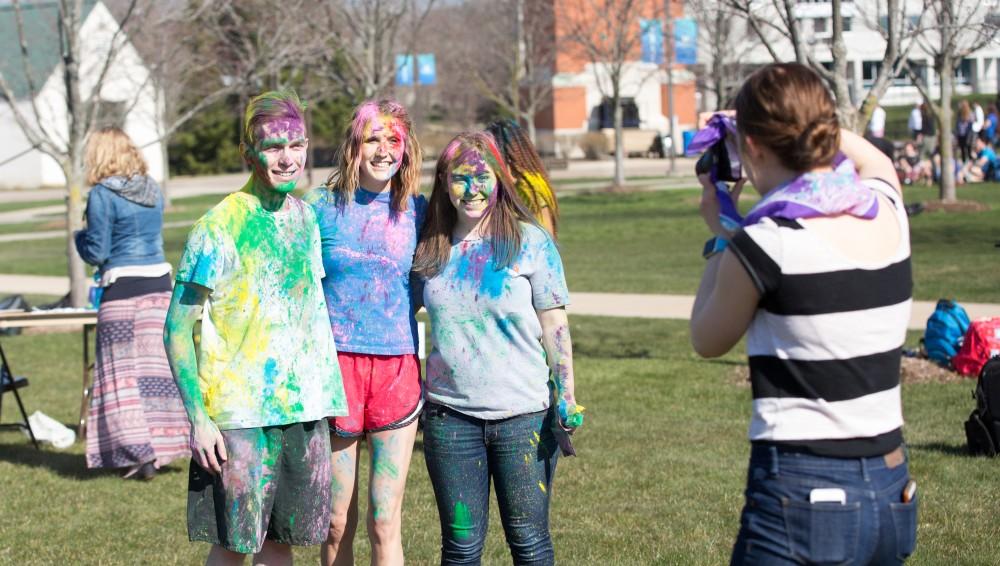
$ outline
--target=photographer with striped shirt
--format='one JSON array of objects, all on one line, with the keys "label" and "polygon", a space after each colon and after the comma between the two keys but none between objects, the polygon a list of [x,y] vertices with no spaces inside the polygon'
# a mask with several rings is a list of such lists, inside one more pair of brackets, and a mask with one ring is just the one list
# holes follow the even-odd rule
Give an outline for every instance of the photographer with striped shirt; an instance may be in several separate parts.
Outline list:
[{"label": "photographer with striped shirt", "polygon": [[703,192],[702,212],[719,243],[712,246],[691,317],[692,345],[702,357],[725,355],[745,334],[754,399],[749,435],[752,444],[741,527],[732,555],[732,564],[796,564],[800,563],[899,564],[914,551],[916,535],[916,488],[909,476],[901,429],[900,354],[910,313],[912,285],[908,223],[893,163],[864,139],[839,127],[835,104],[819,76],[800,64],[771,64],[747,79],[735,100],[737,143],[745,175],[762,197],[734,233],[724,231],[717,220],[720,204],[713,189]]}]

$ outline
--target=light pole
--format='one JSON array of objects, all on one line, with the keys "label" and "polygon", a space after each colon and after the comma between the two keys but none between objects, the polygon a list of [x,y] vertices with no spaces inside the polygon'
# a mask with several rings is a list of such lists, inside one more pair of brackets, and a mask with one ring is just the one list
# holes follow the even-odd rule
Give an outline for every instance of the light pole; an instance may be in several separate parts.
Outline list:
[{"label": "light pole", "polygon": [[673,24],[671,10],[672,0],[664,0],[664,7],[665,11],[664,22],[664,38],[665,54],[664,61],[667,77],[667,108],[669,124],[669,132],[671,139],[671,144],[669,154],[669,167],[668,174],[673,175],[675,172],[675,157],[677,142],[675,129],[676,123],[674,115],[673,78],[673,74],[672,69],[674,56],[673,41]]}]

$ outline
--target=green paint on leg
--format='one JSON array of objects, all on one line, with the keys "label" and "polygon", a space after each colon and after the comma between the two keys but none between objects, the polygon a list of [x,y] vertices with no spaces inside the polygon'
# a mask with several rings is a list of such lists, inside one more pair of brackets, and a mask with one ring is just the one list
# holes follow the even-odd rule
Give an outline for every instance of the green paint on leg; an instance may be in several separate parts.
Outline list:
[{"label": "green paint on leg", "polygon": [[474,527],[471,514],[466,504],[460,501],[455,504],[454,517],[454,521],[451,526],[453,537],[457,540],[465,540],[472,536]]},{"label": "green paint on leg", "polygon": [[372,449],[373,471],[376,476],[386,476],[393,479],[397,479],[399,474],[398,468],[392,460],[392,450],[387,446],[385,442],[379,439],[373,439],[372,444]]}]

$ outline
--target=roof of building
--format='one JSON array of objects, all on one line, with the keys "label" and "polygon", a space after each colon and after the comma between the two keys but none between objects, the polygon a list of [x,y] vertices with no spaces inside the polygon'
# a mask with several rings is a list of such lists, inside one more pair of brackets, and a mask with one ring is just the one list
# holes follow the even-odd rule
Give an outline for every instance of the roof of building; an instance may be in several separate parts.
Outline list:
[{"label": "roof of building", "polygon": [[[58,4],[52,0],[20,1],[25,40],[27,44],[27,65],[37,93],[60,63],[60,42],[58,36]],[[28,77],[25,72],[24,59],[21,50],[17,22],[16,10],[10,0],[0,0],[0,53],[4,54],[0,59],[0,71],[17,99],[25,98],[30,92]],[[81,22],[85,20],[99,0],[84,0],[80,18]]]}]

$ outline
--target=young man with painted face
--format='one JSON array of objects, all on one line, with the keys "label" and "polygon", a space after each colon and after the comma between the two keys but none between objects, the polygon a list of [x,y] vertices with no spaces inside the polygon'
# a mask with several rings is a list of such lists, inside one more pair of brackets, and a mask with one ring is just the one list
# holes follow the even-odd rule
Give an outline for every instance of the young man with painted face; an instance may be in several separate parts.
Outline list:
[{"label": "young man with painted face", "polygon": [[[267,92],[251,100],[246,110],[241,151],[253,174],[241,190],[231,194],[194,224],[178,272],[166,326],[165,343],[191,425],[192,461],[189,482],[188,517],[189,539],[213,543],[208,564],[242,563],[245,554],[255,554],[255,563],[291,563],[291,545],[314,545],[324,541],[329,521],[330,473],[328,417],[346,414],[346,404],[321,284],[323,273],[319,235],[312,208],[290,195],[305,166],[307,144],[301,103],[293,92]],[[191,333],[206,304],[197,355]]]},{"label": "young man with painted face", "polygon": [[321,554],[322,564],[354,564],[353,541],[357,526],[358,457],[361,438],[368,438],[371,468],[367,525],[372,547],[372,564],[402,564],[401,506],[422,398],[416,322],[410,288],[411,264],[427,201],[418,194],[421,154],[406,108],[391,100],[363,102],[356,110],[337,155],[339,164],[325,184],[304,198],[314,207],[319,223],[326,276],[323,283],[349,407],[349,415],[331,419],[333,493],[330,532]]},{"label": "young man with painted face", "polygon": [[557,435],[582,425],[582,407],[576,404],[571,341],[565,306],[570,302],[562,264],[554,240],[537,224],[516,195],[514,181],[492,137],[484,133],[466,133],[449,142],[439,158],[425,226],[414,259],[414,270],[423,286],[418,296],[430,315],[433,348],[427,360],[426,400],[423,443],[425,459],[437,502],[441,523],[442,564],[479,564],[487,532],[491,483],[495,487],[502,526],[515,564],[554,564],[554,551],[549,529],[549,503],[559,449]]}]

